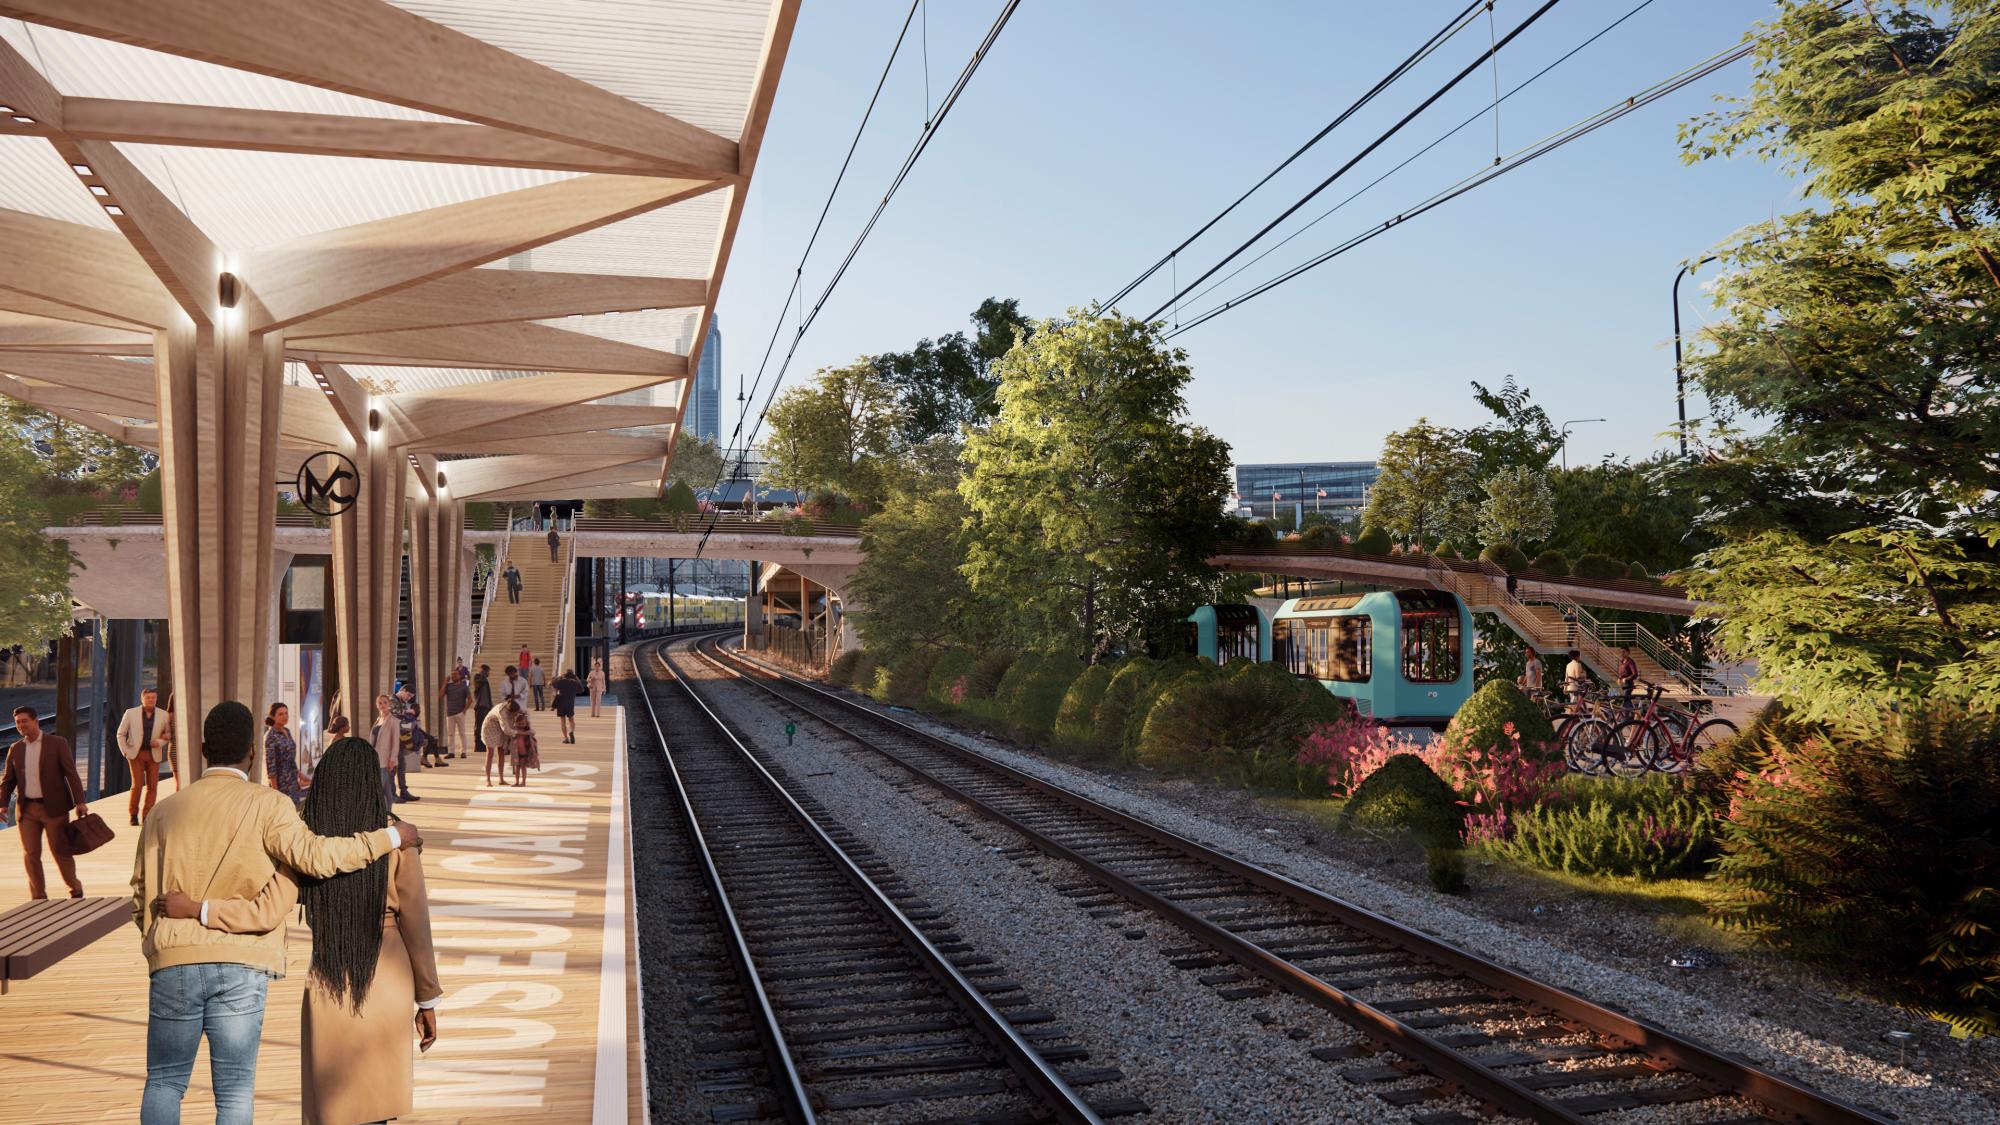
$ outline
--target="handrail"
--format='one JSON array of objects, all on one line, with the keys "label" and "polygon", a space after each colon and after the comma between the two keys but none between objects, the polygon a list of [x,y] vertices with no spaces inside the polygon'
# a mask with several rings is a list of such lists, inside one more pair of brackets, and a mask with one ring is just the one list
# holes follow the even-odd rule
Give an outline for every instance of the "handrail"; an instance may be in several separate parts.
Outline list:
[{"label": "handrail", "polygon": [[1579,605],[1558,595],[1549,595],[1550,603],[1574,616],[1580,627],[1605,646],[1636,646],[1688,689],[1707,695],[1736,695],[1742,688],[1726,674],[1700,669],[1689,659],[1669,646],[1644,626],[1634,622],[1601,623]]},{"label": "handrail", "polygon": [[562,566],[562,580],[558,605],[559,610],[555,626],[556,631],[550,650],[557,658],[555,668],[551,670],[551,676],[560,675],[561,669],[570,667],[574,653],[569,650],[572,646],[565,643],[574,637],[574,607],[571,600],[574,595],[574,558],[575,544],[573,535],[562,539],[563,548],[560,554]]},{"label": "handrail", "polygon": [[502,537],[496,548],[493,568],[488,576],[479,626],[474,637],[473,653],[475,657],[485,649],[484,639],[489,624],[501,573],[511,547],[512,528],[510,519],[502,530]]}]

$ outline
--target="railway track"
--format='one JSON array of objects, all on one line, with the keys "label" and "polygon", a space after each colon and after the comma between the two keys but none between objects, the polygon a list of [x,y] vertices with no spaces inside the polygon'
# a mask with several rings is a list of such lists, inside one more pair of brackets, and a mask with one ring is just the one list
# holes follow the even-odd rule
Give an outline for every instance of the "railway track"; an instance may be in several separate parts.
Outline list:
[{"label": "railway track", "polygon": [[928,785],[1027,838],[1038,850],[1080,866],[1094,882],[1092,907],[1120,899],[1172,923],[1197,941],[1175,960],[1233,999],[1277,988],[1321,1006],[1366,1033],[1370,1047],[1315,1051],[1358,1087],[1375,1087],[1384,1101],[1411,1108],[1419,1125],[1467,1125],[1475,1119],[1453,1109],[1422,1110],[1422,1104],[1468,1094],[1489,1111],[1537,1122],[1614,1122],[1625,1112],[1672,1106],[1675,1119],[1736,1125],[1780,1121],[1854,1125],[1889,1119],[1539,980],[1266,869],[1220,852],[987,757],[813,683],[703,642],[699,656],[901,767]]},{"label": "railway track", "polygon": [[[665,763],[664,774],[708,895],[733,984],[719,1009],[726,1017],[695,1045],[694,1067],[714,1121],[862,1122],[887,1120],[992,1125],[1041,1122],[1090,1123],[1147,1109],[1138,1099],[1110,1094],[1088,1102],[1077,1089],[1121,1080],[1117,1070],[1087,1066],[1088,1055],[993,962],[975,951],[808,796],[794,792],[783,769],[751,751],[674,666],[669,641],[633,661],[646,716]],[[654,660],[667,677],[664,682],[647,667]]]}]

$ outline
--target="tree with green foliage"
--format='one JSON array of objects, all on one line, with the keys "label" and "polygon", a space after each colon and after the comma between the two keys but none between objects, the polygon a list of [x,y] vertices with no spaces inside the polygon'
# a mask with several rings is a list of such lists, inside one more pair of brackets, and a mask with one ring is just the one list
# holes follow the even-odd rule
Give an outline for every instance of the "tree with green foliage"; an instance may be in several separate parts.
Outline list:
[{"label": "tree with green foliage", "polygon": [[1554,528],[1554,503],[1546,472],[1523,464],[1501,470],[1484,481],[1486,498],[1479,508],[1479,526],[1482,539],[1488,544],[1505,543],[1518,549],[1523,543],[1542,540]]},{"label": "tree with green foliage", "polygon": [[990,367],[1017,343],[1033,333],[1034,324],[1020,313],[1018,300],[988,298],[972,313],[973,335],[957,331],[933,340],[925,338],[909,351],[882,353],[872,361],[885,381],[895,389],[901,414],[902,443],[915,447],[942,435],[956,437],[961,427],[983,425],[997,410],[996,384]]},{"label": "tree with green foliage", "polygon": [[20,443],[0,441],[0,574],[6,575],[7,593],[0,601],[0,647],[39,646],[67,632],[71,621],[69,582],[75,560],[65,544],[43,536],[46,509],[35,489],[42,475],[34,455]]},{"label": "tree with green foliage", "polygon": [[[1725,640],[1798,704],[1827,713],[1924,692],[1927,679],[1968,691],[1975,706],[1993,706],[2000,610],[2000,303],[2000,9],[1969,0],[1892,8],[1787,0],[1756,51],[1756,76],[1748,97],[1683,129],[1689,161],[1746,151],[1780,159],[1804,179],[1815,206],[1753,227],[1718,252],[1724,272],[1712,285],[1721,314],[1704,333],[1689,366],[1716,414],[1699,436],[1706,448],[1698,474],[1727,544],[1707,554],[1690,588],[1727,603]],[[1765,427],[1753,432],[1735,425],[1746,414]],[[1838,635],[1814,638],[1833,621]]]},{"label": "tree with green foliage", "polygon": [[899,471],[896,462],[903,419],[895,388],[883,378],[871,361],[860,360],[846,366],[821,370],[813,382],[787,390],[772,405],[766,419],[767,482],[800,494],[833,494],[873,508],[886,502]]},{"label": "tree with green foliage", "polygon": [[997,623],[987,601],[975,594],[964,572],[968,540],[965,524],[970,509],[956,491],[938,491],[903,497],[862,524],[863,559],[849,587],[858,606],[852,613],[857,628],[869,646],[892,652],[980,644],[993,638]]},{"label": "tree with green foliage", "polygon": [[690,434],[683,434],[676,442],[667,477],[669,483],[684,483],[691,489],[697,491],[712,488],[723,472],[723,458],[721,452],[713,442]]},{"label": "tree with green foliage", "polygon": [[1421,417],[1415,425],[1389,435],[1378,458],[1379,476],[1372,489],[1363,519],[1368,527],[1384,529],[1407,545],[1424,546],[1442,539],[1471,539],[1467,525],[1477,520],[1465,495],[1476,464],[1457,433]]},{"label": "tree with green foliage", "polygon": [[1494,416],[1494,421],[1462,432],[1461,443],[1473,460],[1472,480],[1485,481],[1514,469],[1545,471],[1561,447],[1561,436],[1544,408],[1531,402],[1531,393],[1510,374],[1496,391],[1475,381],[1471,383],[1476,401]]},{"label": "tree with green foliage", "polygon": [[1552,526],[1542,545],[1573,560],[1587,553],[1643,562],[1652,573],[1685,569],[1700,552],[1718,543],[1717,535],[1705,522],[1703,500],[1697,482],[1698,472],[1686,462],[1664,453],[1640,462],[1609,459],[1594,465],[1579,465],[1549,473],[1552,496]]},{"label": "tree with green foliage", "polygon": [[1226,443],[1183,419],[1189,371],[1184,353],[1161,344],[1158,327],[1094,308],[1072,311],[1070,320],[1046,322],[994,366],[1001,411],[985,430],[971,434],[965,449],[966,474],[960,488],[971,513],[966,573],[974,592],[1011,608],[1044,646],[1085,654],[1091,662],[1110,652],[1164,639],[1213,586],[1208,560],[1220,546],[1231,459]]}]

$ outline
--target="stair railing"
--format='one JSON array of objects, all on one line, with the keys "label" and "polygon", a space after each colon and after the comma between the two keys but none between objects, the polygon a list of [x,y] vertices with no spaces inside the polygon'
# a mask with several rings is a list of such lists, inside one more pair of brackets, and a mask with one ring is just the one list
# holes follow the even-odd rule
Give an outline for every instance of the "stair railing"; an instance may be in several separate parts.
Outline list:
[{"label": "stair railing", "polygon": [[554,637],[549,651],[556,654],[557,662],[550,676],[560,675],[560,669],[573,666],[568,662],[572,655],[570,641],[574,632],[574,564],[575,541],[572,535],[563,539],[563,549],[560,555],[562,566],[562,579]]},{"label": "stair railing", "polygon": [[497,546],[492,570],[488,575],[478,628],[475,632],[473,651],[475,657],[485,649],[484,641],[498,589],[502,581],[501,574],[510,549],[512,532],[511,519],[502,530],[502,539]]},{"label": "stair railing", "polygon": [[1586,632],[1609,650],[1629,645],[1643,652],[1690,691],[1708,695],[1729,695],[1741,693],[1744,686],[1728,673],[1702,669],[1643,626],[1632,622],[1600,622],[1572,600],[1551,594],[1550,602],[1576,618],[1580,632]]}]

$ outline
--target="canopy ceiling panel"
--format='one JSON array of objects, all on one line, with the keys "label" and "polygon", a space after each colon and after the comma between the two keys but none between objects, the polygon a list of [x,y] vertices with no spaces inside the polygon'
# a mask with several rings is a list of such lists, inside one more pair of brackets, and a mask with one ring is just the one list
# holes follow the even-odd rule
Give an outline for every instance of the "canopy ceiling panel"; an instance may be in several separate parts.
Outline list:
[{"label": "canopy ceiling panel", "polygon": [[[590,456],[592,440],[643,457],[629,468],[547,480],[639,495],[656,492],[670,462],[689,372],[698,357],[798,14],[799,0],[0,0],[0,103],[33,107],[0,125],[0,355],[21,357],[0,389],[138,440],[157,440],[154,428],[122,428],[105,409],[146,409],[155,333],[186,323],[267,332],[286,349],[283,435],[289,444],[357,436],[370,394],[397,408],[384,439],[439,453],[460,442],[494,457],[513,439]],[[226,270],[247,299],[225,308]]]},{"label": "canopy ceiling panel", "polygon": [[397,6],[727,138],[740,141],[756,73],[764,51],[771,4],[766,0],[735,3],[687,0],[398,0]]},{"label": "canopy ceiling panel", "polygon": [[419,121],[453,120],[404,107],[58,29],[0,17],[0,37],[31,61],[62,93],[69,96],[252,109],[278,110]]}]

